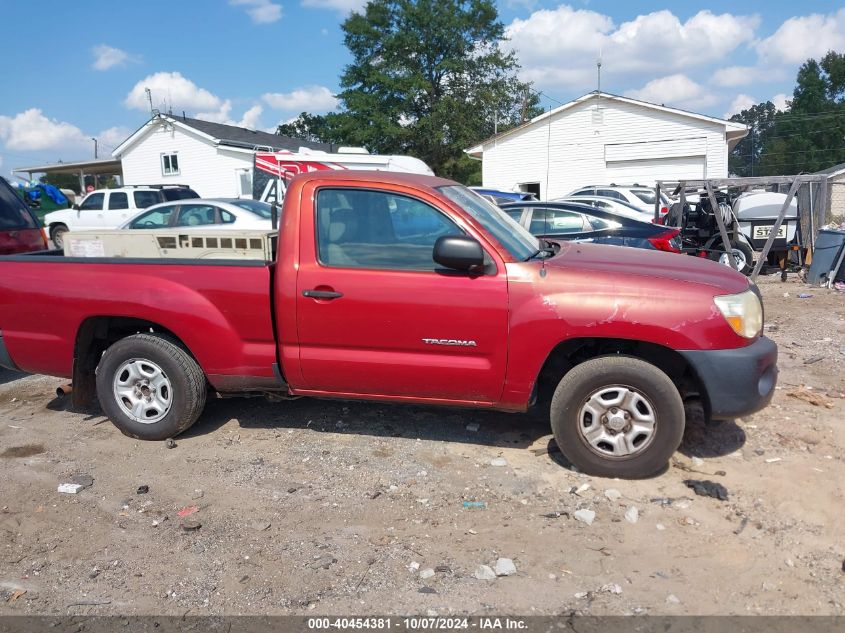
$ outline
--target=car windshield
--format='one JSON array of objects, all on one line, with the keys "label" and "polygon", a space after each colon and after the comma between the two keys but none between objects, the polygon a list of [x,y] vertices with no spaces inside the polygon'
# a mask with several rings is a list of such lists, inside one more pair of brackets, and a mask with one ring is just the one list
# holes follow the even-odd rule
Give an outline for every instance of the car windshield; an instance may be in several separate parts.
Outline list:
[{"label": "car windshield", "polygon": [[449,185],[437,188],[441,193],[468,213],[484,227],[516,260],[523,261],[535,255],[541,247],[538,239],[533,236],[523,227],[499,208],[462,185]]},{"label": "car windshield", "polygon": [[236,200],[231,200],[230,203],[257,215],[264,219],[270,219],[272,215],[271,210],[271,205],[265,202],[249,199],[238,199]]}]

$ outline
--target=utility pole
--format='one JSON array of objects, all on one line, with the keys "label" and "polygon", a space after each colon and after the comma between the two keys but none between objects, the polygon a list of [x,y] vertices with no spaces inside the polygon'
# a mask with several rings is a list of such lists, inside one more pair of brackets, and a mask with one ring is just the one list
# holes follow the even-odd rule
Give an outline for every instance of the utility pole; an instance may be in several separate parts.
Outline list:
[{"label": "utility pole", "polygon": [[602,50],[600,47],[599,55],[596,62],[597,66],[597,93],[601,94],[601,79],[602,57]]},{"label": "utility pole", "polygon": [[750,154],[750,176],[754,177],[754,156],[755,152],[754,135],[756,124],[752,122],[750,133],[750,143],[751,147]]},{"label": "utility pole", "polygon": [[98,142],[97,138],[93,137],[91,139],[94,143],[94,160],[98,159]]}]

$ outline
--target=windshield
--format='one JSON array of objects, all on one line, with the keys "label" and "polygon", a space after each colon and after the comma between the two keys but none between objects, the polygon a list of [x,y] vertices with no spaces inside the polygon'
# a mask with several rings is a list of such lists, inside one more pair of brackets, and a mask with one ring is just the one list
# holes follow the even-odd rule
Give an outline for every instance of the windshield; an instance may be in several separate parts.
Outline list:
[{"label": "windshield", "polygon": [[255,214],[265,219],[271,219],[271,205],[265,202],[248,199],[239,199],[237,200],[232,200],[231,203],[232,204]]},{"label": "windshield", "polygon": [[[638,198],[645,203],[650,204],[654,204],[655,200],[655,191],[650,189],[631,189],[630,191]],[[668,200],[663,192],[661,192],[660,197],[662,204],[667,204]]]},{"label": "windshield", "polygon": [[523,227],[499,208],[465,187],[458,185],[450,185],[437,188],[441,193],[468,213],[476,220],[518,261],[524,261],[536,254],[541,247],[538,239],[533,236]]}]

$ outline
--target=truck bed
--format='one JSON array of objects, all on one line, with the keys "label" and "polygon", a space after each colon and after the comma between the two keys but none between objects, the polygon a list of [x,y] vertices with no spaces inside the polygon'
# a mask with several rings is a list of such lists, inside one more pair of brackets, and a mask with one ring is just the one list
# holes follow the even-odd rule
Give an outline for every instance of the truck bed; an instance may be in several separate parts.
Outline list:
[{"label": "truck bed", "polygon": [[173,333],[196,355],[213,387],[226,391],[260,389],[263,384],[275,384],[276,346],[271,318],[271,286],[274,264],[256,260],[203,260],[64,257],[60,250],[0,257],[0,329],[3,343],[11,358],[25,359],[19,367],[22,371],[67,377],[71,377],[77,336],[84,324],[115,318],[132,320],[142,332],[145,325]]}]

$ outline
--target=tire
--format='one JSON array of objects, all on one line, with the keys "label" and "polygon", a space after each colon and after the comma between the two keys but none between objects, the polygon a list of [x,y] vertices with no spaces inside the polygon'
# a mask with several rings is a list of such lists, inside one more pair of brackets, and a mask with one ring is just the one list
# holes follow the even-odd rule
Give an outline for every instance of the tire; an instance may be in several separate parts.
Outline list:
[{"label": "tire", "polygon": [[51,226],[50,231],[50,237],[54,244],[57,249],[63,249],[63,239],[64,235],[68,232],[68,227],[63,224],[56,224]]},{"label": "tire", "polygon": [[[684,405],[677,388],[665,373],[653,365],[637,358],[622,356],[604,356],[585,361],[566,373],[556,388],[551,405],[551,424],[555,439],[563,455],[583,473],[607,477],[638,478],[651,476],[663,469],[682,441],[685,425]],[[621,397],[626,397],[624,404],[606,410],[606,420],[594,420],[603,408],[594,404],[612,402]]]},{"label": "tire", "polygon": [[[746,243],[740,241],[731,243],[734,257],[738,259],[739,266],[738,271],[747,276],[752,273],[754,266],[754,252]],[[712,253],[710,258],[729,267],[731,265],[727,259],[727,253],[723,252],[721,253]],[[722,249],[722,242],[720,241],[711,247],[715,249]]]},{"label": "tire", "polygon": [[96,371],[97,394],[102,409],[117,428],[126,435],[140,440],[163,440],[177,436],[193,424],[202,412],[206,398],[206,380],[201,368],[189,354],[167,337],[156,334],[136,334],[117,341],[104,352]]}]

